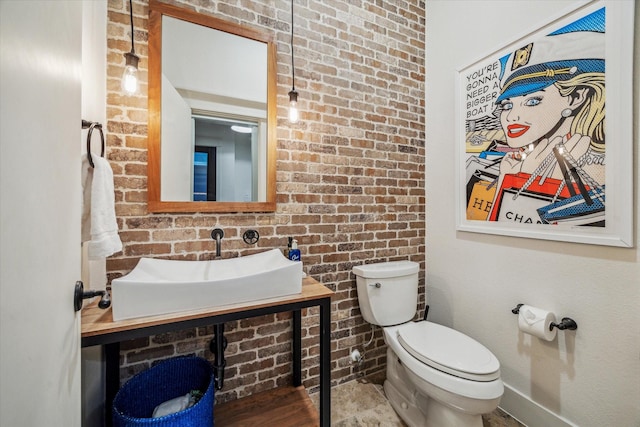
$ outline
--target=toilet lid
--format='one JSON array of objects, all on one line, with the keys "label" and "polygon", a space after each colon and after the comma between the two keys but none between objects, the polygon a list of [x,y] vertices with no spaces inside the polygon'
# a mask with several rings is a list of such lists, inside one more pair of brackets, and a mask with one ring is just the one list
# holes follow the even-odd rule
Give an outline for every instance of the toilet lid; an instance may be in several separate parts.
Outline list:
[{"label": "toilet lid", "polygon": [[473,339],[457,331],[438,324],[426,321],[420,322],[408,322],[397,329],[398,340],[404,349],[420,361],[434,368],[452,375],[476,381],[490,381],[500,378],[499,361],[487,348]]}]

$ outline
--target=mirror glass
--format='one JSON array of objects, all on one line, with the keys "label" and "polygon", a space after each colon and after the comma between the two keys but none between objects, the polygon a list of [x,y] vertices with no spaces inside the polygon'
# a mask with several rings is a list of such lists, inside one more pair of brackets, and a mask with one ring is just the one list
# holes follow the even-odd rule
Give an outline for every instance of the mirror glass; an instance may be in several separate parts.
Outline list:
[{"label": "mirror glass", "polygon": [[269,35],[212,17],[153,0],[150,4],[149,33],[149,187],[149,210],[153,212],[258,212],[275,211],[275,46]]}]

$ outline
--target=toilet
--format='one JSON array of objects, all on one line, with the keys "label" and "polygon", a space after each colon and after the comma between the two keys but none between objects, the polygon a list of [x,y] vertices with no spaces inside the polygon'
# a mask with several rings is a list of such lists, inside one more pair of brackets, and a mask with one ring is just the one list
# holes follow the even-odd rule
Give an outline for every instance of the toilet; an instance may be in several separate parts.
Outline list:
[{"label": "toilet", "polygon": [[409,427],[483,427],[481,414],[492,412],[499,404],[504,388],[500,375],[500,364],[496,357],[484,346],[466,335],[447,327],[428,321],[413,322],[417,305],[419,264],[409,261],[395,261],[382,263],[354,266],[352,271],[356,276],[358,298],[362,315],[365,321],[382,327],[387,348],[387,368],[384,390],[393,408]]}]

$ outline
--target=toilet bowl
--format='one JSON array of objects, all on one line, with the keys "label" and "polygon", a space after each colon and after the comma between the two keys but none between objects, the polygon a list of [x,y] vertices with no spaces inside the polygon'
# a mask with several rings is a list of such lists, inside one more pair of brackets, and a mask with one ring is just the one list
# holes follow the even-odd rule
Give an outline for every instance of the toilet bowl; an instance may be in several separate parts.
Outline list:
[{"label": "toilet bowl", "polygon": [[498,360],[486,347],[469,337],[448,327],[427,321],[412,322],[416,312],[418,285],[418,264],[410,261],[396,261],[354,267],[361,313],[366,321],[383,327],[385,341],[388,346],[386,380],[384,384],[384,390],[393,408],[409,427],[482,427],[482,414],[492,412],[498,405],[504,389],[500,376],[500,365]]}]

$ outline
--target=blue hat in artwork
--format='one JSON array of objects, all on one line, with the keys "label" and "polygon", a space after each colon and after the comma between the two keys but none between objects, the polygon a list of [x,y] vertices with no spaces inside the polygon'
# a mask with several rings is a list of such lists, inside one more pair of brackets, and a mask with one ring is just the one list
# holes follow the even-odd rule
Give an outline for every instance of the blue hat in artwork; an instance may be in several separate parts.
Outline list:
[{"label": "blue hat in artwork", "polygon": [[503,74],[501,92],[496,103],[500,103],[504,99],[525,95],[541,90],[559,81],[570,80],[581,73],[605,72],[605,34],[601,32],[584,31],[548,35],[521,48],[509,55],[507,60],[503,65]]}]

